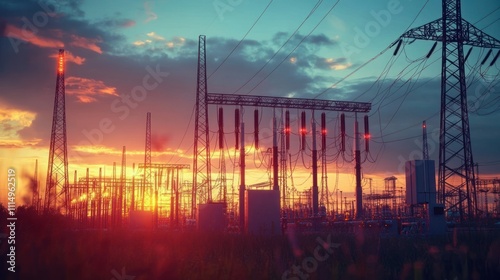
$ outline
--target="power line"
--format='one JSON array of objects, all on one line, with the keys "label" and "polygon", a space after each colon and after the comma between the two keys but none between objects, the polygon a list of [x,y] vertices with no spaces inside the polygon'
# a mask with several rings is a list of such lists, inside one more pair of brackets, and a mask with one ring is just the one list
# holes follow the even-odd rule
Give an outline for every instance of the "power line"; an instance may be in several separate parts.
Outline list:
[{"label": "power line", "polygon": [[286,61],[291,54],[310,36],[321,23],[330,13],[337,5],[340,1],[341,0],[338,0],[328,11],[323,17],[308,34],[304,37],[302,39],[288,55],[265,77],[248,92],[249,93],[253,91],[256,88],[265,80],[285,61]]},{"label": "power line", "polygon": [[[323,91],[318,94],[314,97],[315,99],[319,97],[324,94],[331,89],[336,87],[337,85],[345,80],[357,72],[368,64],[376,59],[383,54],[394,45],[397,41],[392,43],[382,51],[378,54],[373,57],[366,62],[361,65],[353,71],[338,81],[334,83]],[[404,32],[408,31],[413,24],[426,6],[428,4],[429,0],[427,0],[417,14],[409,25]]]},{"label": "power line", "polygon": [[271,0],[259,16],[254,22],[250,28],[243,37],[238,43],[217,67],[208,77],[208,79],[217,72],[220,68],[227,60],[240,45],[247,36],[252,30],[264,14],[267,10],[273,1],[274,0]]},{"label": "power line", "polygon": [[236,90],[232,93],[236,93],[240,90],[245,86],[261,72],[274,58],[283,48],[291,39],[298,31],[302,26],[316,10],[321,4],[323,0],[319,0],[304,19],[301,23],[295,30],[281,46],[267,61],[260,69],[241,86]]}]

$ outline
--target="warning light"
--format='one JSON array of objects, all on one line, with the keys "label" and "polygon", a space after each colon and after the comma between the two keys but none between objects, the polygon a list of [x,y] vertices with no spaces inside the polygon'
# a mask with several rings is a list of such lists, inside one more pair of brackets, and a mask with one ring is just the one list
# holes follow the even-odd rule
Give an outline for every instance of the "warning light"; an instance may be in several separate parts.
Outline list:
[{"label": "warning light", "polygon": [[64,73],[64,50],[62,49],[59,50],[58,63],[58,73]]},{"label": "warning light", "polygon": [[326,135],[327,132],[326,127],[326,115],[327,114],[323,113],[321,115],[321,131],[322,135]]}]

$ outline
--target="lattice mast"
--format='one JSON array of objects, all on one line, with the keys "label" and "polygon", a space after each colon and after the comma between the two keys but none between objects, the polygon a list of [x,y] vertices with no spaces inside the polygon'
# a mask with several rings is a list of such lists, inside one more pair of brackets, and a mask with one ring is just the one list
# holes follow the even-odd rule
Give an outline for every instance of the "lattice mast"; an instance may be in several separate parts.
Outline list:
[{"label": "lattice mast", "polygon": [[440,123],[439,174],[438,183],[438,202],[445,204],[445,209],[457,212],[463,212],[458,209],[462,203],[466,203],[465,219],[470,220],[477,215],[477,205],[475,179],[468,115],[463,46],[466,45],[489,48],[500,48],[500,41],[486,34],[462,18],[461,13],[461,0],[442,0],[442,17],[419,27],[412,29],[403,34],[400,38],[407,38],[427,40],[442,42],[441,104]]},{"label": "lattice mast", "polygon": [[149,205],[151,206],[154,204],[152,203],[153,197],[153,193],[151,189],[153,184],[151,177],[151,113],[149,112],[147,113],[146,128],[145,149],[144,164],[144,173],[143,184],[141,190],[141,210],[144,210],[144,206],[147,198],[150,198]]},{"label": "lattice mast", "polygon": [[[192,217],[194,218],[196,211],[197,195],[200,195],[201,202],[212,202],[211,191],[211,173],[210,156],[209,133],[208,113],[207,94],[206,60],[206,46],[205,48],[206,38],[203,34],[199,36],[198,55],[197,82],[195,113],[195,127],[194,138],[193,161],[192,201]],[[198,184],[201,179],[201,185]]]},{"label": "lattice mast", "polygon": [[118,204],[119,213],[118,214],[118,221],[119,225],[121,225],[123,216],[126,212],[126,208],[124,207],[126,204],[126,199],[125,201],[126,195],[126,146],[123,146],[122,151],[121,175],[120,178],[120,185],[118,197],[119,197]]},{"label": "lattice mast", "polygon": [[427,135],[427,130],[426,121],[423,121],[422,126],[423,131],[422,140],[423,145],[422,152],[422,156],[423,160],[429,160],[428,144]]},{"label": "lattice mast", "polygon": [[[68,187],[68,170],[67,147],[66,119],[65,108],[65,90],[64,67],[64,50],[60,49],[58,54],[57,73],[52,125],[47,176],[45,195],[45,210],[65,208],[68,211],[69,196]],[[62,204],[58,200],[62,194]]]}]

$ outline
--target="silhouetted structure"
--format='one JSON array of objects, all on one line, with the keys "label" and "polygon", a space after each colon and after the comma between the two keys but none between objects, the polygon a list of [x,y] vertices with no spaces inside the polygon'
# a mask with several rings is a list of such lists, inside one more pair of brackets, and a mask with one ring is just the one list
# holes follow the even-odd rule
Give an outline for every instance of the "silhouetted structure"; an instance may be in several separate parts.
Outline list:
[{"label": "silhouetted structure", "polygon": [[[45,210],[54,209],[59,209],[63,206],[67,212],[69,200],[67,188],[68,184],[68,170],[67,147],[66,121],[65,104],[65,90],[64,67],[64,50],[60,48],[58,56],[57,73],[52,125],[47,176],[47,180],[45,194]],[[58,203],[58,200],[63,194],[62,203]]]},{"label": "silhouetted structure", "polygon": [[[477,214],[476,184],[470,134],[467,101],[467,87],[465,77],[463,45],[467,45],[486,48],[500,48],[500,41],[486,34],[461,17],[461,0],[442,0],[442,17],[431,22],[410,30],[403,34],[400,38],[431,40],[436,42],[427,56],[431,55],[437,43],[442,42],[441,104],[440,125],[439,171],[438,178],[438,202],[445,204],[446,211],[459,212],[462,220],[472,220]],[[463,202],[467,205],[464,211],[458,211]]]}]

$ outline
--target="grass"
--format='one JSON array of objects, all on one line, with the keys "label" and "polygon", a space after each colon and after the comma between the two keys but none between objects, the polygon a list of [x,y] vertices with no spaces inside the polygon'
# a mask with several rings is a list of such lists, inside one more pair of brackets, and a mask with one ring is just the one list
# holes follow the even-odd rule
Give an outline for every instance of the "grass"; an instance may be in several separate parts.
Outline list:
[{"label": "grass", "polygon": [[[331,254],[324,255],[325,251],[321,250],[321,257],[328,256],[325,260],[316,260],[315,251],[318,245],[317,237],[328,240],[328,233],[302,235],[298,233],[285,236],[264,237],[223,234],[211,234],[195,232],[141,231],[71,231],[63,229],[64,221],[45,217],[22,217],[18,216],[19,226],[16,230],[16,274],[6,273],[6,267],[2,267],[0,279],[127,279],[131,280],[154,279],[307,279],[341,279],[495,279],[500,273],[500,236],[498,232],[458,233],[436,238],[412,237],[383,238],[361,234],[352,235],[331,233],[331,242],[338,244]],[[5,246],[0,246],[0,262],[5,263]],[[293,273],[293,266],[299,267],[301,274]],[[115,277],[122,274],[122,268],[128,277]]]}]

